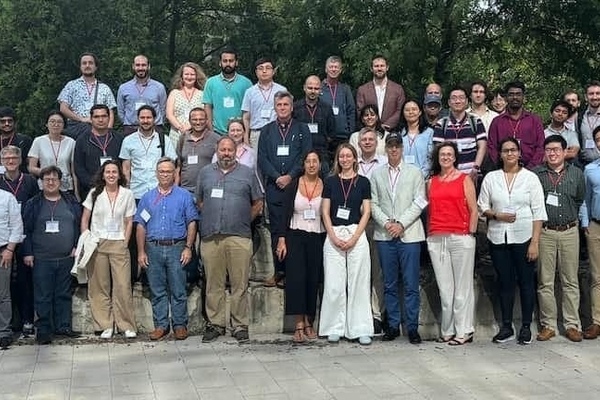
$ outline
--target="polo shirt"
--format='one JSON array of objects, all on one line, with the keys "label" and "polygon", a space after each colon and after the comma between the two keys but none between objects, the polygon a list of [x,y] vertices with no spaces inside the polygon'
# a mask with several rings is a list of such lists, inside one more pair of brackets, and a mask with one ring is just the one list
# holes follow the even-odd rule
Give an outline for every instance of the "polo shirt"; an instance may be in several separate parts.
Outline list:
[{"label": "polo shirt", "polygon": [[236,73],[232,79],[226,79],[222,73],[211,77],[207,80],[204,88],[203,99],[204,104],[211,105],[213,117],[212,119],[213,129],[221,135],[226,135],[229,120],[235,118],[241,118],[242,114],[242,102],[246,91],[252,86],[252,82],[245,76]]}]

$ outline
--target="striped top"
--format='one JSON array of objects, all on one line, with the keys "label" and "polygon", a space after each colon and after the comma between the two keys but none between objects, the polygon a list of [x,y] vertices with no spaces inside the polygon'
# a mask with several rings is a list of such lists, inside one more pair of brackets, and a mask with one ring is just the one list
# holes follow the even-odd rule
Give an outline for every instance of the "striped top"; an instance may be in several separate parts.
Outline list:
[{"label": "striped top", "polygon": [[585,186],[583,172],[578,168],[570,164],[566,163],[564,168],[559,174],[544,164],[534,169],[541,183],[544,191],[545,204],[548,218],[547,223],[550,226],[560,226],[568,224],[578,220],[578,215],[579,209],[584,199],[585,191]]},{"label": "striped top", "polygon": [[[440,119],[436,124],[434,128],[433,139],[433,144],[448,141],[456,143],[458,150],[458,168],[461,172],[470,173],[474,165],[477,154],[477,146],[479,141],[487,141],[487,136],[484,125],[478,117],[466,115],[459,121],[455,119],[453,115]],[[472,126],[472,121],[475,121],[475,127]]]}]

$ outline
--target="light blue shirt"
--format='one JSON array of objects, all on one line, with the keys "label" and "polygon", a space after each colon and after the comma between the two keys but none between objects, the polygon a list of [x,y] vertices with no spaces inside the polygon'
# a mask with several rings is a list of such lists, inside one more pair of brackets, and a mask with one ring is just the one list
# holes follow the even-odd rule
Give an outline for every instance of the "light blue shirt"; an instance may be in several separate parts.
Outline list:
[{"label": "light blue shirt", "polygon": [[[90,118],[90,110],[94,103],[97,81],[92,85],[88,86],[82,76],[67,83],[58,96],[57,101],[62,103],[66,103],[73,112],[83,118]],[[107,105],[109,109],[114,109],[117,105],[113,94],[110,88],[105,83],[99,83],[96,104],[103,104]]]},{"label": "light blue shirt", "polygon": [[139,202],[134,221],[144,226],[146,230],[146,240],[174,240],[185,239],[187,236],[187,227],[190,222],[200,219],[195,205],[191,193],[181,187],[173,186],[170,192],[164,196],[155,188],[144,195]]},{"label": "light blue shirt", "polygon": [[274,82],[273,81],[271,88],[265,91],[260,88],[258,84],[256,84],[247,89],[244,95],[241,108],[243,112],[249,112],[250,116],[250,129],[254,130],[258,130],[276,119],[276,115],[274,109],[274,95],[278,92],[288,90],[283,86]]},{"label": "light blue shirt", "polygon": [[138,125],[137,110],[144,105],[149,105],[153,107],[157,114],[155,121],[156,125],[163,125],[165,116],[167,95],[163,84],[150,78],[145,85],[139,85],[134,77],[133,79],[124,83],[119,87],[117,95],[117,110],[119,117],[124,125]]},{"label": "light blue shirt", "polygon": [[210,77],[206,82],[203,95],[203,102],[212,107],[213,116],[212,121],[214,131],[222,135],[227,134],[227,126],[230,119],[235,118],[241,118],[242,112],[241,108],[244,95],[248,89],[252,86],[252,82],[246,77],[236,73],[232,79],[228,80],[221,74]]},{"label": "light blue shirt", "polygon": [[433,149],[433,129],[428,127],[422,132],[415,136],[414,141],[410,138],[405,129],[401,132],[403,141],[403,161],[408,164],[412,164],[420,169],[424,178],[429,176],[431,165],[431,153]]},{"label": "light blue shirt", "polygon": [[[155,188],[158,184],[156,176],[156,164],[161,157],[161,151],[158,133],[154,132],[150,139],[145,139],[138,131],[124,138],[121,148],[119,158],[123,160],[129,160],[131,165],[131,172],[130,187],[136,199],[140,199],[144,194]],[[165,156],[175,160],[177,159],[176,152],[168,136],[165,136]]]},{"label": "light blue shirt", "polygon": [[585,195],[585,200],[581,207],[580,216],[582,228],[589,227],[589,223],[591,219],[600,220],[600,159],[598,159],[585,166],[584,170],[585,188],[586,188]]}]

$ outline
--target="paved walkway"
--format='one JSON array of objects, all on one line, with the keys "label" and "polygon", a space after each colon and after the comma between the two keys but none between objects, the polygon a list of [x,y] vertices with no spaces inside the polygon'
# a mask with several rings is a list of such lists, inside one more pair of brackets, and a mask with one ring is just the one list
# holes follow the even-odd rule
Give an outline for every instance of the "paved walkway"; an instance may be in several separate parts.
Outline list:
[{"label": "paved walkway", "polygon": [[600,389],[600,341],[590,341],[574,344],[561,337],[548,342],[522,346],[516,344],[494,345],[481,337],[470,345],[455,348],[429,341],[414,347],[402,339],[388,344],[376,341],[369,348],[346,342],[331,346],[323,342],[302,346],[294,346],[277,336],[261,337],[264,341],[240,346],[230,338],[223,338],[212,344],[202,344],[199,336],[183,341],[86,344],[41,346],[21,345],[0,353],[0,400],[45,399],[113,399],[167,400],[178,399],[234,400],[239,399],[342,399],[346,400],[395,399],[553,399],[596,398]]}]

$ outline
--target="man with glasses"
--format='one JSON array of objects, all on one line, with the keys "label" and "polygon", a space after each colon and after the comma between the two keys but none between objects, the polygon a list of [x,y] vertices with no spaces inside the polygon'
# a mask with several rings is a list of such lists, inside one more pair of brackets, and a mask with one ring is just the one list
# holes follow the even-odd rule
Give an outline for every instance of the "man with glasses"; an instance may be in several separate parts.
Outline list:
[{"label": "man with glasses", "polygon": [[110,116],[110,111],[106,105],[98,104],[92,107],[90,111],[91,121],[91,131],[84,134],[77,138],[74,150],[74,168],[79,187],[80,198],[85,199],[89,191],[94,184],[94,178],[100,167],[106,160],[118,158],[123,139],[122,135],[111,130],[108,125]]},{"label": "man with glasses", "polygon": [[522,161],[527,169],[531,169],[542,164],[544,157],[544,128],[540,117],[524,109],[525,89],[524,83],[516,81],[508,83],[505,87],[506,98],[508,103],[506,111],[492,120],[488,134],[488,153],[491,159],[494,163],[498,163],[498,155],[499,143],[505,138],[510,136],[518,140],[520,144]]},{"label": "man with glasses", "polygon": [[544,190],[545,204],[548,220],[544,223],[539,242],[538,292],[540,322],[542,328],[537,337],[537,341],[547,341],[556,335],[557,325],[557,308],[555,294],[555,275],[558,268],[562,297],[562,314],[567,338],[574,342],[582,341],[581,324],[579,314],[580,297],[578,276],[579,262],[579,240],[578,223],[579,209],[584,199],[585,189],[583,173],[578,167],[565,162],[567,143],[565,139],[558,135],[552,135],[544,140],[545,163],[534,170],[541,182]]},{"label": "man with glasses", "polygon": [[255,63],[255,70],[258,82],[246,90],[242,102],[242,116],[245,128],[244,143],[250,144],[252,148],[257,149],[261,129],[266,125],[276,119],[276,114],[274,108],[274,95],[279,92],[288,91],[285,87],[273,81],[276,70],[275,63],[269,58],[259,58]]},{"label": "man with glasses", "polygon": [[[13,145],[21,149],[21,160],[19,167],[22,172],[27,172],[27,156],[32,144],[32,139],[28,136],[16,132],[16,126],[15,113],[13,109],[9,107],[0,107],[0,149],[10,145]],[[0,165],[0,174],[4,173],[4,168]]]},{"label": "man with glasses", "polygon": [[192,261],[192,251],[196,236],[196,222],[199,218],[192,196],[188,191],[175,185],[175,178],[177,173],[176,162],[167,156],[156,161],[156,179],[159,185],[143,195],[139,203],[134,220],[137,224],[136,233],[139,266],[146,269],[151,295],[153,318],[155,329],[149,334],[150,340],[162,340],[173,327],[175,340],[184,340],[188,337],[187,326],[188,321],[185,265]]}]

